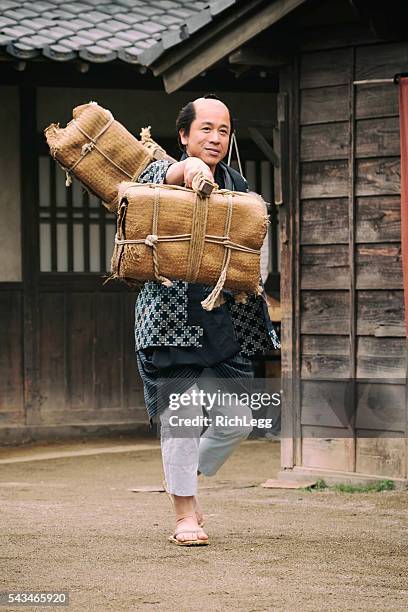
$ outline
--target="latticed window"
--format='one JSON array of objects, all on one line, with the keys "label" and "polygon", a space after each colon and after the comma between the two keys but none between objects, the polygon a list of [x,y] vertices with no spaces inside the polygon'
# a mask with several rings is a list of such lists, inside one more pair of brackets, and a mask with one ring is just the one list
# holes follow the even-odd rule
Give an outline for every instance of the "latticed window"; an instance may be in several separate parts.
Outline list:
[{"label": "latticed window", "polygon": [[104,273],[109,272],[115,232],[115,215],[109,212],[102,204],[101,200],[87,192],[78,181],[74,180],[70,188],[65,187],[65,174],[49,155],[40,155],[39,160],[39,220],[40,272],[77,272]]}]

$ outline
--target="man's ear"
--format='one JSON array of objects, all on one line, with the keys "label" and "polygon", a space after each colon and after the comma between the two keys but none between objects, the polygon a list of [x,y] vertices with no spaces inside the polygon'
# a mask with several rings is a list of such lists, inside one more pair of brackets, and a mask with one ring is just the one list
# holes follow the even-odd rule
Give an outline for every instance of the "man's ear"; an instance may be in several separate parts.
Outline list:
[{"label": "man's ear", "polygon": [[187,144],[187,138],[185,134],[185,131],[182,127],[179,131],[179,135],[181,144],[184,146],[188,145]]}]

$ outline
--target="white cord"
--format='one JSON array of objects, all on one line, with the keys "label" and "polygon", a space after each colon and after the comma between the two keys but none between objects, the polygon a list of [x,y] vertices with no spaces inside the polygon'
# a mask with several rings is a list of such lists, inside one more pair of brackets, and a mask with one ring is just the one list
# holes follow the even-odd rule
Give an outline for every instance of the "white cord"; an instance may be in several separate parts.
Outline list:
[{"label": "white cord", "polygon": [[234,131],[231,138],[228,156],[227,163],[228,167],[230,165],[232,154],[232,148],[234,144],[237,158],[238,165],[240,174],[243,176],[242,166],[240,157],[239,152],[236,136]]}]

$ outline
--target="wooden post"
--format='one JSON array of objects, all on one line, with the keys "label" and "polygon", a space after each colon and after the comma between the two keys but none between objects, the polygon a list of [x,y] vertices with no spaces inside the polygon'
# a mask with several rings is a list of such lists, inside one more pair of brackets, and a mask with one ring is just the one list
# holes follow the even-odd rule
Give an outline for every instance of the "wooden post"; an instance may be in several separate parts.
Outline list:
[{"label": "wooden post", "polygon": [[21,212],[23,288],[24,286],[23,309],[24,396],[25,422],[27,426],[40,423],[41,419],[40,411],[41,401],[39,390],[38,371],[39,287],[38,285],[39,265],[38,228],[38,189],[37,144],[36,89],[32,86],[21,85],[19,89],[20,123]]},{"label": "wooden post", "polygon": [[281,448],[281,467],[285,469],[292,468],[295,464],[295,446],[297,403],[297,395],[295,387],[296,361],[295,310],[295,294],[296,290],[294,272],[295,245],[294,228],[294,212],[298,189],[297,132],[297,106],[293,99],[294,89],[294,82],[296,71],[294,67],[289,67],[282,71],[280,76],[281,90],[280,107],[280,113],[283,113],[287,102],[288,111],[286,125],[292,125],[290,138],[282,140],[280,166],[287,169],[287,174],[279,168],[275,171],[281,176],[278,188],[282,194],[282,205],[279,209],[279,226],[281,250],[281,291],[282,325],[281,329],[282,343],[282,388],[283,392],[282,405]]}]

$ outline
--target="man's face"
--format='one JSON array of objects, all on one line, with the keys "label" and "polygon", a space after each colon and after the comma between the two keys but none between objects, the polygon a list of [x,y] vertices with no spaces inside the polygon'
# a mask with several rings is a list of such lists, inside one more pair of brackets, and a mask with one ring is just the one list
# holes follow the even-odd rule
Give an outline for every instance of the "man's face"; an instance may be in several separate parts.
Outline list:
[{"label": "man's face", "polygon": [[191,125],[190,130],[188,135],[185,134],[184,130],[180,130],[180,138],[183,145],[185,145],[187,154],[191,157],[197,157],[201,159],[214,171],[215,167],[227,154],[231,127],[230,122],[229,112],[227,108],[221,101],[213,99],[206,99],[200,98],[194,102],[196,116]]}]

